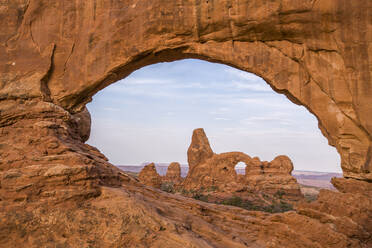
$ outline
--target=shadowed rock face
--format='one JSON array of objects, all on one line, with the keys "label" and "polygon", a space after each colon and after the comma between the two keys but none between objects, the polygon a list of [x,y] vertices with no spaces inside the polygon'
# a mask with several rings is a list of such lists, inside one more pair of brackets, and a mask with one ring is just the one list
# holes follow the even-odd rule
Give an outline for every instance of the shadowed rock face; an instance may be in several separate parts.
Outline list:
[{"label": "shadowed rock face", "polygon": [[[0,1],[0,246],[13,247],[72,246],[121,247],[125,246],[162,247],[370,247],[371,191],[371,167],[372,161],[371,68],[371,0],[328,0],[308,1],[286,0],[262,1],[256,0],[186,1],[117,1],[101,0],[78,1],[15,0]],[[318,202],[305,206],[296,212],[274,215],[251,212],[224,206],[218,207],[144,188],[137,181],[113,167],[98,150],[83,143],[88,137],[90,124],[86,114],[77,118],[93,95],[101,89],[146,65],[185,58],[197,58],[226,64],[262,76],[276,92],[284,94],[294,103],[303,105],[318,118],[321,131],[340,154],[344,176],[350,178],[337,183],[342,192],[321,191]]]}]

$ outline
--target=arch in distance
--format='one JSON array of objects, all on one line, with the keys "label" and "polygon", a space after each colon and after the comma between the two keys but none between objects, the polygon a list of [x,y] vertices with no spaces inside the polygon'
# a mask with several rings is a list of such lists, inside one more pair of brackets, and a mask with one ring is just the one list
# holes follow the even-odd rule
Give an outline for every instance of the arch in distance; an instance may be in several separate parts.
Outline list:
[{"label": "arch in distance", "polygon": [[[129,4],[125,1],[59,1],[52,3],[42,0],[33,1],[16,0],[1,10],[2,20],[0,42],[1,62],[0,69],[3,75],[0,91],[1,100],[16,106],[25,104],[18,99],[48,102],[62,108],[72,114],[82,111],[93,95],[104,87],[125,77],[138,68],[154,63],[189,58],[196,58],[226,64],[261,76],[276,92],[284,94],[293,102],[304,106],[317,117],[321,131],[327,137],[329,144],[336,147],[341,156],[341,164],[345,177],[371,180],[372,157],[371,138],[372,129],[371,108],[371,39],[371,3],[367,0],[351,1],[344,0],[298,1],[294,0],[280,1],[237,0],[209,1],[194,0],[164,1],[160,0],[148,1],[134,0]],[[1,111],[3,123],[7,124],[7,117],[17,115],[28,116],[27,111],[33,112],[32,108],[20,108],[16,111],[8,106]]]}]

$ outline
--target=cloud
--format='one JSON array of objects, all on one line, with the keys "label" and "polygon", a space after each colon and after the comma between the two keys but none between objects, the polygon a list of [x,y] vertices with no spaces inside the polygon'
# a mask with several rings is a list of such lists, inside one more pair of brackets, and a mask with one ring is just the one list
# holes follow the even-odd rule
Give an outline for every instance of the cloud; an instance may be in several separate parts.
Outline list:
[{"label": "cloud", "polygon": [[106,111],[112,111],[116,112],[122,110],[120,108],[108,107],[103,107],[102,109]]},{"label": "cloud", "polygon": [[248,90],[260,92],[273,92],[273,91],[270,87],[270,86],[263,82],[259,84],[251,82],[241,82],[235,81],[233,82],[232,83],[233,87],[234,87],[239,90]]},{"label": "cloud", "polygon": [[299,136],[303,139],[318,139],[319,137],[312,132],[309,132],[284,128],[274,127],[263,129],[265,128],[259,129],[255,128],[239,127],[232,128],[223,128],[220,133],[221,136],[240,137],[246,137],[251,138],[256,137],[262,139],[264,144],[264,140],[269,139],[277,139],[275,140],[286,138],[291,138],[298,139]]},{"label": "cloud", "polygon": [[171,92],[166,90],[161,90],[165,88],[162,87],[156,88],[153,87],[149,89],[149,88],[137,86],[133,87],[132,86],[120,85],[122,86],[113,87],[106,90],[110,93],[116,93],[134,96],[155,97],[160,97],[164,98],[175,97],[175,94]]},{"label": "cloud", "polygon": [[174,82],[174,80],[170,79],[161,79],[143,78],[137,78],[129,77],[125,79],[120,81],[119,82],[124,85],[160,85],[173,84]]},{"label": "cloud", "polygon": [[267,123],[271,125],[275,123],[279,125],[291,125],[294,123],[292,118],[290,114],[285,112],[267,112],[262,115],[258,116],[252,116],[243,119],[239,122],[244,125],[257,125],[255,124],[262,125],[263,123]]},{"label": "cloud", "polygon": [[273,94],[261,96],[255,95],[248,97],[241,97],[237,100],[239,104],[253,104],[268,107],[275,109],[290,110],[297,110],[301,108],[301,106],[296,105],[292,103],[284,96],[278,97],[278,95],[273,93]]},{"label": "cloud", "polygon": [[218,111],[223,112],[229,111],[230,109],[231,108],[224,107],[220,107],[218,110]]},{"label": "cloud", "polygon": [[231,111],[231,109],[227,107],[221,107],[217,109],[217,110],[209,112],[209,114],[214,115],[223,115],[230,111]]},{"label": "cloud", "polygon": [[226,72],[234,76],[247,81],[265,81],[262,78],[252,73],[250,73],[243,71],[230,67],[229,67],[225,69],[225,73]]},{"label": "cloud", "polygon": [[220,117],[216,117],[215,120],[220,120],[227,121],[232,119]]}]

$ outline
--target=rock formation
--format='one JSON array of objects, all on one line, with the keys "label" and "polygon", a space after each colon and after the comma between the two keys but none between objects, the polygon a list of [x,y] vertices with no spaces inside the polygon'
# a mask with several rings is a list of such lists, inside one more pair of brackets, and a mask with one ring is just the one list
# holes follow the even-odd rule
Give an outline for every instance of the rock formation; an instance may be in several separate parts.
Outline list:
[{"label": "rock formation", "polygon": [[[175,193],[212,203],[216,203],[239,206],[251,210],[261,210],[269,212],[283,212],[292,210],[292,205],[305,198],[296,179],[290,174],[293,170],[293,165],[290,159],[286,156],[281,155],[277,157],[271,162],[261,161],[257,157],[253,158],[241,152],[233,152],[218,154],[213,153],[206,135],[203,129],[200,128],[193,131],[192,140],[188,150],[188,160],[191,165],[188,174],[184,180],[181,176],[181,168],[179,163],[174,162],[169,165],[165,176],[160,176],[157,172],[154,163],[148,164],[140,171],[138,179],[141,183],[152,187],[157,188],[169,193]],[[246,163],[245,175],[238,175],[234,167],[240,162]]]},{"label": "rock formation", "polygon": [[[0,2],[0,246],[7,247],[275,247],[371,247],[371,182],[372,178],[371,51],[371,0],[337,0],[299,1],[295,0],[251,1],[165,1],[161,0],[143,1],[76,1],[15,0]],[[203,203],[168,194],[144,187],[134,179],[112,166],[98,150],[84,143],[89,136],[90,123],[85,106],[98,91],[146,65],[185,58],[197,58],[226,64],[262,76],[276,92],[284,94],[293,102],[304,106],[317,117],[320,129],[331,145],[336,147],[341,157],[341,165],[346,179],[334,182],[341,192],[321,191],[318,201],[305,205],[296,211],[274,215]]]},{"label": "rock formation", "polygon": [[139,174],[138,178],[140,181],[142,183],[149,186],[156,188],[160,188],[162,183],[162,179],[160,175],[157,172],[154,163],[150,163],[143,168]]},{"label": "rock formation", "polygon": [[[162,186],[171,186],[172,188],[177,187],[182,183],[183,179],[181,176],[181,168],[179,163],[177,162],[173,162],[168,166],[167,171],[165,176],[161,176],[158,174],[154,163],[149,164],[144,167],[140,172],[138,176],[138,180],[143,184],[156,188],[162,188]],[[170,185],[165,185],[165,184],[169,184]]]},{"label": "rock formation", "polygon": [[290,159],[287,156],[281,155],[275,158],[270,162],[262,162],[256,157],[252,159],[248,162],[246,167],[245,172],[244,182],[251,188],[267,193],[272,194],[276,194],[278,191],[285,194],[286,197],[290,199],[297,200],[301,198],[301,194],[299,185],[296,179],[290,174],[293,170],[293,165]]},{"label": "rock formation", "polygon": [[166,174],[163,180],[163,181],[167,182],[171,182],[177,185],[181,183],[183,180],[181,176],[181,167],[179,163],[177,162],[173,162],[168,166]]},{"label": "rock formation", "polygon": [[197,165],[202,164],[208,159],[212,157],[213,156],[213,152],[210,146],[209,141],[206,136],[204,130],[201,128],[193,131],[192,140],[187,152],[188,159],[189,171],[192,171]]},{"label": "rock formation", "polygon": [[[245,190],[265,192],[265,193],[274,194],[279,191],[283,192],[287,196],[295,200],[301,199],[302,196],[299,185],[296,180],[291,174],[293,167],[291,160],[286,156],[279,156],[270,162],[261,162],[257,157],[253,158],[241,152],[231,152],[219,154],[214,154],[210,147],[208,139],[203,129],[197,129],[193,131],[192,139],[188,153],[188,161],[192,165],[187,176],[183,182],[182,187],[187,190],[201,191],[207,189],[214,188],[218,191],[229,192],[240,192]],[[246,163],[245,175],[236,175],[235,166],[240,162]]]}]

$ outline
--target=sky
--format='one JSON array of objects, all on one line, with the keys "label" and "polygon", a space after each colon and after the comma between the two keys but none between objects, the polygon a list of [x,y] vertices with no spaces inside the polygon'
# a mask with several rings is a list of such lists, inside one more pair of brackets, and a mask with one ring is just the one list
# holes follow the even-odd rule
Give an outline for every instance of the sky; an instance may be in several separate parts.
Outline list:
[{"label": "sky", "polygon": [[339,155],[334,147],[329,146],[327,140],[320,132],[316,118],[306,109],[291,102],[283,95],[274,92],[263,79],[255,75],[225,65],[192,59],[155,64],[139,69],[127,77],[107,87],[96,94],[87,106],[91,114],[92,120],[91,136],[87,143],[96,147],[115,165],[134,165],[148,162],[169,163],[175,161],[187,164],[187,150],[190,143],[193,129],[204,128],[214,153],[241,151],[253,157],[257,156],[263,161],[269,161],[282,154],[290,157],[296,170],[335,172],[341,172]]}]

